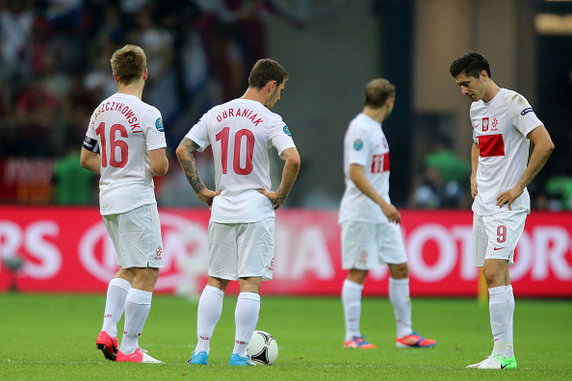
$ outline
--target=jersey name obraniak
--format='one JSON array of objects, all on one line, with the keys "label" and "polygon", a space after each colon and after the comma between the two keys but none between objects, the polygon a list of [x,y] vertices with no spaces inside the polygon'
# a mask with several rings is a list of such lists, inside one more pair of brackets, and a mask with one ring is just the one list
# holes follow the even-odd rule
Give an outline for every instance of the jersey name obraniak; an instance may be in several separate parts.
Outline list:
[{"label": "jersey name obraniak", "polygon": [[245,223],[258,221],[275,215],[272,205],[268,198],[257,191],[259,189],[271,190],[270,165],[268,150],[273,145],[277,150],[279,155],[286,149],[296,147],[287,126],[279,115],[272,112],[259,102],[239,98],[213,108],[203,115],[199,121],[193,126],[186,136],[198,145],[201,152],[210,145],[213,151],[215,170],[215,187],[222,193],[213,200],[211,220],[220,223]]},{"label": "jersey name obraniak", "polygon": [[135,96],[121,93],[116,93],[103,101],[95,110],[91,117],[86,135],[90,138],[97,140],[101,156],[100,201],[100,210],[103,215],[123,213],[144,205],[156,203],[153,180],[148,151],[166,147],[166,143],[161,115],[158,109],[145,103]]},{"label": "jersey name obraniak", "polygon": [[[530,142],[527,136],[531,131],[542,124],[534,112],[526,98],[514,91],[502,88],[490,102],[486,103],[482,101],[475,102],[471,105],[470,117],[473,128],[473,139],[478,144],[480,153],[477,170],[477,182],[478,194],[473,203],[472,210],[478,215],[490,215],[500,210],[508,210],[508,205],[504,205],[501,209],[496,204],[498,196],[503,192],[513,187],[518,181],[527,166]],[[527,188],[511,205],[511,210],[525,210],[530,212],[530,198]]]},{"label": "jersey name obraniak", "polygon": [[364,174],[379,195],[389,202],[389,178],[390,174],[389,147],[380,123],[363,114],[358,114],[350,123],[344,139],[344,163],[345,189],[340,206],[339,223],[349,220],[376,223],[388,222],[380,207],[372,200],[358,189],[354,182],[349,177],[350,164],[357,164],[363,167]]}]

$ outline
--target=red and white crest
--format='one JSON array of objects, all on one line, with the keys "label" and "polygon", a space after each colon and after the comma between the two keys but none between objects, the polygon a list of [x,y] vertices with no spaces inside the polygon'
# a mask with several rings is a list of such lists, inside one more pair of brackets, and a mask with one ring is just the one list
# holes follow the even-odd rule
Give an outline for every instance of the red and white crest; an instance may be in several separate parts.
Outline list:
[{"label": "red and white crest", "polygon": [[482,131],[488,131],[489,123],[489,118],[487,117],[483,117],[482,120]]}]

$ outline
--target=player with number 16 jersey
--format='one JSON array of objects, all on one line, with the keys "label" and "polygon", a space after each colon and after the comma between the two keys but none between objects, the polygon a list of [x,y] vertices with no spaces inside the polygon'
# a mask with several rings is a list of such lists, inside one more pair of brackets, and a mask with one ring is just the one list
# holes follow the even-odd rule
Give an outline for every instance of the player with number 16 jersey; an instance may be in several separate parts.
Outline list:
[{"label": "player with number 16 jersey", "polygon": [[123,213],[143,205],[156,204],[154,192],[153,177],[147,152],[153,150],[166,147],[166,143],[161,115],[158,109],[144,102],[136,96],[123,93],[116,93],[101,102],[92,114],[86,136],[97,141],[102,162],[100,183],[100,210],[102,215]]},{"label": "player with number 16 jersey", "polygon": [[[129,44],[114,52],[110,61],[114,79],[118,85],[117,93],[101,102],[92,114],[80,156],[81,166],[101,176],[100,181],[100,209],[104,223],[115,248],[119,270],[108,285],[103,325],[95,344],[109,360],[123,362],[160,363],[139,347],[139,339],[149,313],[154,289],[159,273],[159,268],[163,267],[163,246],[159,216],[154,193],[153,176],[162,176],[167,173],[169,164],[165,149],[166,145],[161,115],[157,109],[145,103],[141,99],[148,74],[146,54],[141,47]],[[117,339],[117,326],[125,311],[123,336],[119,347]]]}]

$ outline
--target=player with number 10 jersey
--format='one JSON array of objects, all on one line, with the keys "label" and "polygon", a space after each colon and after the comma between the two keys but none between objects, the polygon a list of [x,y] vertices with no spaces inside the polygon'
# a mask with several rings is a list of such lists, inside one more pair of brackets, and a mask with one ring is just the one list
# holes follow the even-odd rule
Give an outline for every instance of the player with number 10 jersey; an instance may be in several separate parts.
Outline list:
[{"label": "player with number 10 jersey", "polygon": [[[190,184],[198,198],[212,208],[208,231],[209,270],[207,283],[200,297],[197,314],[197,345],[188,363],[195,365],[207,365],[210,351],[210,340],[222,311],[224,293],[231,280],[238,280],[240,291],[235,310],[235,343],[229,362],[233,366],[245,366],[254,365],[246,355],[246,349],[257,323],[260,309],[260,281],[271,279],[274,265],[274,210],[284,203],[294,183],[300,168],[300,158],[288,128],[280,116],[269,111],[280,99],[288,75],[279,63],[271,59],[259,59],[249,73],[247,90],[242,97],[212,108],[197,122],[183,139],[176,151],[178,159]],[[202,151],[211,144],[214,157],[216,191],[208,189],[204,184],[197,170],[194,151]],[[272,146],[276,148],[280,157],[285,161],[280,182],[275,192],[271,190],[270,167],[268,149]]]},{"label": "player with number 10 jersey", "polygon": [[216,189],[222,193],[213,199],[211,220],[220,223],[242,223],[255,222],[274,215],[274,210],[267,197],[257,191],[260,189],[271,189],[270,168],[268,148],[274,145],[279,155],[286,149],[296,147],[287,126],[279,115],[271,111],[258,101],[240,98],[215,107],[206,113],[188,133],[185,137],[195,142],[201,152],[211,144],[214,158]]}]

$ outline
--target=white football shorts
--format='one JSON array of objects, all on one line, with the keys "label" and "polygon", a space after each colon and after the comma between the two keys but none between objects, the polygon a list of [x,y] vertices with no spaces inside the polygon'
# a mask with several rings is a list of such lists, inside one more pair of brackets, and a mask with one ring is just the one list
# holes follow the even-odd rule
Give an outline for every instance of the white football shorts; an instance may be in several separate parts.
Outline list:
[{"label": "white football shorts", "polygon": [[130,268],[159,268],[163,267],[163,246],[158,209],[156,204],[147,204],[139,207],[125,213],[108,215],[103,215],[103,220],[113,242],[117,255],[117,261],[119,266],[125,269]]},{"label": "white football shorts", "polygon": [[274,255],[274,235],[275,217],[270,217],[257,222],[247,223],[225,223],[209,222],[208,235],[209,267],[208,275],[217,278],[232,280],[248,277],[261,277],[263,281],[272,279]]},{"label": "white football shorts", "polygon": [[399,224],[390,222],[378,223],[370,223],[358,221],[346,221],[341,223],[342,259],[342,269],[348,269],[369,270],[374,268],[383,263],[390,264],[401,264],[407,261],[402,234]]},{"label": "white football shorts", "polygon": [[527,211],[500,211],[492,215],[481,216],[473,215],[473,265],[479,267],[483,266],[485,259],[503,259],[509,261],[510,265],[514,263],[514,251],[523,232],[527,215]]}]

